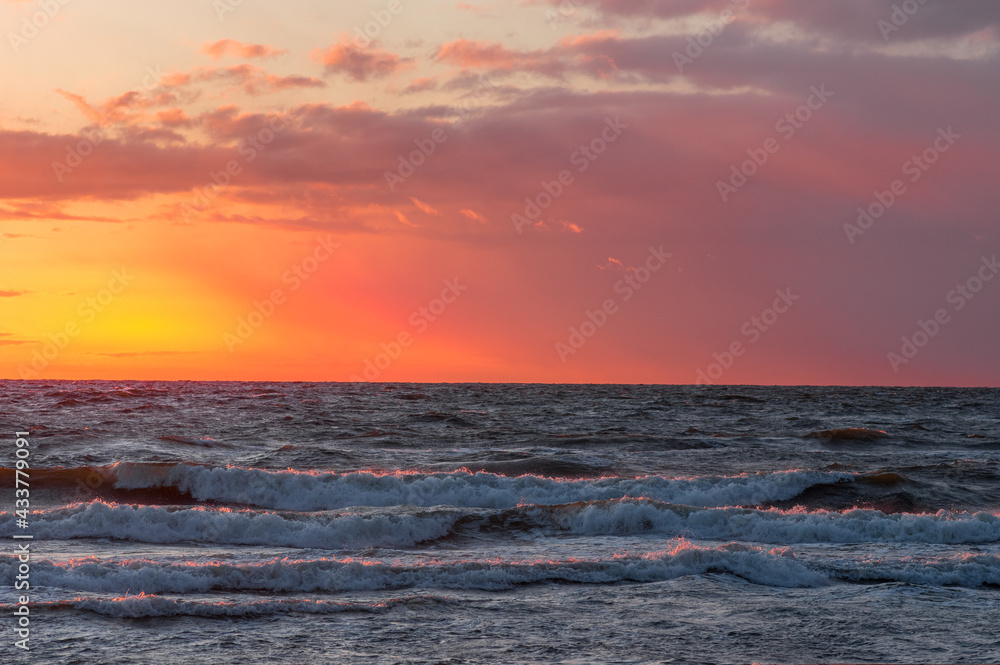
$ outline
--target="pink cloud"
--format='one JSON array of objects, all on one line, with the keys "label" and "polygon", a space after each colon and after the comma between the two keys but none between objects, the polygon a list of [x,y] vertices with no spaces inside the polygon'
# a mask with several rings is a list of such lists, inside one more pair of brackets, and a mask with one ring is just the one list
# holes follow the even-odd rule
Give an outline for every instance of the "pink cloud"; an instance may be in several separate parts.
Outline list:
[{"label": "pink cloud", "polygon": [[198,68],[192,74],[197,81],[221,81],[229,83],[246,94],[253,96],[298,88],[318,88],[326,85],[322,80],[311,77],[296,75],[281,76],[268,73],[254,65],[243,64],[219,68]]},{"label": "pink cloud", "polygon": [[203,44],[200,52],[214,59],[219,59],[226,56],[250,59],[255,58],[266,58],[280,56],[288,53],[288,49],[281,49],[262,44],[248,44],[231,39],[222,39],[215,42]]},{"label": "pink cloud", "polygon": [[[736,13],[741,19],[761,24],[788,21],[808,31],[833,35],[848,41],[882,43],[886,41],[878,24],[879,20],[890,22],[898,0],[840,0],[836,2],[804,3],[798,0],[574,0],[572,5],[592,7],[608,17],[635,17],[678,18],[699,14],[718,16],[727,10]],[[890,39],[904,41],[941,37],[954,38],[979,32],[985,29],[993,31],[995,40],[1000,34],[1000,15],[993,0],[966,0],[958,3],[922,3],[918,11],[912,13],[900,30],[888,32]],[[557,9],[564,8],[566,0],[547,0],[548,4]]]},{"label": "pink cloud", "polygon": [[426,203],[414,197],[410,197],[411,202],[420,210],[426,214],[436,215],[439,214],[437,210]]},{"label": "pink cloud", "polygon": [[616,268],[620,270],[624,270],[625,268],[624,264],[619,260],[612,257],[608,257],[607,261],[602,264],[598,264],[597,266],[600,270],[604,270],[612,268]]},{"label": "pink cloud", "polygon": [[436,89],[439,86],[435,78],[415,78],[402,90],[403,94],[407,94],[428,91]]},{"label": "pink cloud", "polygon": [[190,127],[193,123],[191,119],[182,108],[173,108],[168,110],[157,112],[157,118],[161,124],[167,127]]},{"label": "pink cloud", "polygon": [[370,48],[362,49],[346,41],[331,46],[325,49],[317,49],[311,54],[313,59],[323,64],[327,75],[343,73],[357,81],[365,81],[370,79],[381,78],[412,67],[414,61],[410,58],[403,58],[393,53]]},{"label": "pink cloud", "polygon": [[553,48],[530,51],[518,51],[509,49],[501,44],[462,39],[443,44],[434,55],[434,61],[455,65],[464,70],[487,70],[493,73],[532,72],[552,78],[561,79],[573,72],[604,78],[611,76],[617,68],[614,58],[604,53],[587,52],[600,48],[594,45],[607,40],[612,33],[601,33],[596,36],[565,41]]},{"label": "pink cloud", "polygon": [[413,227],[417,227],[417,225],[410,220],[407,216],[400,211],[396,210],[394,213],[399,222],[405,225]]},{"label": "pink cloud", "polygon": [[462,209],[459,213],[471,220],[476,221],[482,223],[488,223],[488,220],[484,217],[476,212],[470,209]]},{"label": "pink cloud", "polygon": [[[243,168],[203,211],[204,222],[353,234],[371,250],[365,269],[386,285],[364,296],[379,302],[410,286],[422,266],[455,268],[479,289],[448,322],[502,361],[508,344],[531,367],[557,363],[551,344],[614,292],[616,280],[633,274],[654,245],[675,255],[566,368],[555,367],[552,378],[602,377],[612,359],[634,364],[653,378],[694,380],[694,371],[739,335],[740,325],[771,302],[776,288],[790,288],[803,299],[725,378],[736,382],[774,376],[885,383],[897,380],[884,361],[885,351],[941,305],[945,292],[996,251],[1000,138],[995,55],[962,60],[928,50],[895,57],[858,44],[880,39],[871,20],[890,5],[759,0],[721,34],[692,65],[680,73],[670,54],[685,49],[689,35],[601,31],[571,36],[539,48],[514,48],[511,41],[454,40],[441,46],[427,64],[430,77],[414,79],[402,92],[441,90],[431,104],[387,112],[360,102],[342,106],[281,96],[282,111],[259,111],[228,99],[192,106],[199,93],[248,94],[320,88],[320,78],[276,76],[250,64],[169,73],[154,92],[122,94],[97,103],[71,92],[60,92],[90,122],[122,125],[61,183],[51,169],[83,135],[0,130],[0,218],[32,223],[49,219],[122,221],[85,215],[87,204],[136,201],[133,224],[175,222],[184,204],[232,159]],[[981,294],[918,359],[927,366],[899,380],[996,376],[999,309],[989,306],[992,290]],[[924,152],[942,126],[953,126],[961,137],[854,246],[844,236],[843,225],[901,174],[901,164]],[[777,134],[776,123],[803,106],[813,86],[826,85],[834,97],[795,129],[727,202],[720,199],[716,186]],[[390,76],[416,63],[391,53],[336,45],[313,54],[329,73],[364,82]],[[970,1],[946,16],[928,3],[894,39],[965,34],[981,4]],[[730,1],[591,1],[590,5],[617,16],[668,17],[723,10]],[[454,122],[476,76],[492,72],[537,74],[513,78],[461,122]],[[384,176],[435,130],[448,137],[392,191]],[[833,41],[760,40],[758,27],[776,20],[790,20],[804,35],[834,37]],[[278,124],[283,128],[250,163],[239,150],[243,142]],[[510,221],[534,202],[546,201],[521,233]],[[609,121],[626,126],[613,142],[606,140]],[[553,184],[565,170],[573,177],[557,194]],[[599,79],[611,76],[630,85],[604,86]]]},{"label": "pink cloud", "polygon": [[455,6],[461,10],[470,12],[479,15],[484,15],[493,10],[493,7],[486,5],[473,5],[469,3],[460,2]]}]

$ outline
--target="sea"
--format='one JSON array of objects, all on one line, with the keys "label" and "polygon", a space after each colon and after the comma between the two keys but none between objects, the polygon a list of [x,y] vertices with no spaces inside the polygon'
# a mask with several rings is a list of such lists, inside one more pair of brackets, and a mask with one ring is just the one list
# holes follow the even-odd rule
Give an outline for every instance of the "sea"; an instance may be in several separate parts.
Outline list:
[{"label": "sea", "polygon": [[496,663],[1000,663],[1000,393],[998,389],[624,385],[58,381],[2,381],[0,385],[0,536],[0,662],[49,664]]}]

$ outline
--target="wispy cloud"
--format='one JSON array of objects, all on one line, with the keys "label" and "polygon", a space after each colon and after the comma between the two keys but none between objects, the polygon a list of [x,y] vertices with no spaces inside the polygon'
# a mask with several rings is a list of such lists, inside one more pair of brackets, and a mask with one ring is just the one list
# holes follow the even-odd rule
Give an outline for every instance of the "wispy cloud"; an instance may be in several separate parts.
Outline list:
[{"label": "wispy cloud", "polygon": [[249,59],[256,58],[270,58],[286,54],[289,50],[277,48],[262,44],[249,44],[231,39],[222,39],[215,42],[205,43],[201,48],[200,52],[214,59],[219,59],[223,57],[233,57]]}]

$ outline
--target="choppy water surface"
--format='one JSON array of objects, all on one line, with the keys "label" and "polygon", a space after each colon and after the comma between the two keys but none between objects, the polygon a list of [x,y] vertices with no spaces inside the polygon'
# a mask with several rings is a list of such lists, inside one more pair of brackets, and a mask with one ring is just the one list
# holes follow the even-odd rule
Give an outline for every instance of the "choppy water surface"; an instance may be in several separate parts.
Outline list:
[{"label": "choppy water surface", "polygon": [[[31,663],[456,662],[999,662],[1000,652],[1000,390],[957,389],[148,382],[0,382],[0,438],[7,439],[0,534],[33,533]],[[18,529],[13,502],[14,431],[30,429],[32,513],[28,530]],[[0,561],[2,615],[11,617],[17,561],[7,552]],[[7,618],[8,652],[12,654],[14,620]]]}]

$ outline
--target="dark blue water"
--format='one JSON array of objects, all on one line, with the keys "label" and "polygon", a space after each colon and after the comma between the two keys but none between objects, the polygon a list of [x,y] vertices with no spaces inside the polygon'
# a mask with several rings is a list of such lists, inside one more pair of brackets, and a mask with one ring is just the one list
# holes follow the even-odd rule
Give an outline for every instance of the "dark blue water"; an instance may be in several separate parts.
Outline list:
[{"label": "dark blue water", "polygon": [[[8,553],[0,564],[7,661],[58,663],[458,662],[1000,662],[1000,420],[1000,390],[975,389],[131,382],[0,382],[0,438],[6,439],[0,528],[13,553],[12,534],[32,534],[30,655],[13,648],[16,560]],[[15,430],[30,430],[31,506],[27,529],[18,528],[14,506]]]}]

